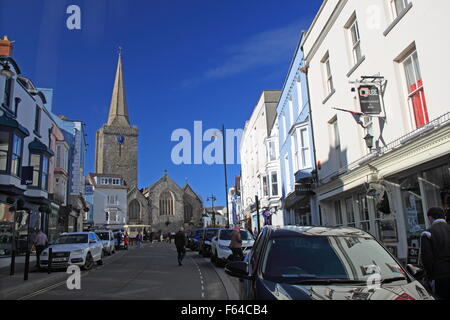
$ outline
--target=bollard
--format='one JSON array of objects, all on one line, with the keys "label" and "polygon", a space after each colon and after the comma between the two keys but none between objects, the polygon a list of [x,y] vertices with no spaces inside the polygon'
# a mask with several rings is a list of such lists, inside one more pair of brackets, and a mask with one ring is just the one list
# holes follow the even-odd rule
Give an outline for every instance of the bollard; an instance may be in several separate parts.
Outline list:
[{"label": "bollard", "polygon": [[52,260],[52,248],[49,248],[48,257],[48,274],[52,273],[51,272]]}]

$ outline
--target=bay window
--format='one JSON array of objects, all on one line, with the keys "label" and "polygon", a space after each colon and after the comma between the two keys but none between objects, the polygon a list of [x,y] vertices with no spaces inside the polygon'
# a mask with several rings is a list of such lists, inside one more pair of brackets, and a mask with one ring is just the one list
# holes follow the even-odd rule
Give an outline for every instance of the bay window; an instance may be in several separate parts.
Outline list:
[{"label": "bay window", "polygon": [[49,159],[46,155],[38,153],[30,153],[30,164],[33,168],[33,182],[31,187],[41,189],[46,191],[48,187],[48,181]]},{"label": "bay window", "polygon": [[9,136],[10,138],[9,132],[0,132],[0,171],[7,171],[8,156],[9,146]]},{"label": "bay window", "polygon": [[23,138],[12,131],[0,131],[0,172],[2,172],[13,175],[19,177],[21,172],[22,152]]},{"label": "bay window", "polygon": [[271,196],[273,197],[278,196],[278,179],[277,172],[272,172],[271,175]]}]

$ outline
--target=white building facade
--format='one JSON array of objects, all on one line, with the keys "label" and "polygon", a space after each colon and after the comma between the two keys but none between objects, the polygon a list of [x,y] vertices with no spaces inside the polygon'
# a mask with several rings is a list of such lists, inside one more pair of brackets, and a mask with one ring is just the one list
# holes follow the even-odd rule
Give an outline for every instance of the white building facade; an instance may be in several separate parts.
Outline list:
[{"label": "white building facade", "polygon": [[278,134],[276,114],[276,107],[280,97],[280,90],[274,91],[264,91],[253,111],[251,118],[246,123],[240,146],[241,164],[241,195],[242,209],[244,213],[245,226],[253,230],[258,229],[257,211],[255,200],[257,195],[259,199],[259,224],[261,228],[266,223],[264,215],[270,216],[272,225],[283,225],[283,217],[280,200],[281,196],[281,189],[279,165],[279,157]]},{"label": "white building facade", "polygon": [[125,183],[122,177],[114,174],[89,174],[89,183],[92,187],[93,217],[94,228],[120,229],[124,226],[128,224],[127,210],[128,206],[127,201],[128,188]]},{"label": "white building facade", "polygon": [[[450,72],[450,62],[439,57],[450,50],[450,41],[439,41],[436,36],[450,29],[447,13],[450,9],[450,2],[443,0],[428,1],[414,0],[325,0],[302,43],[308,74],[318,169],[318,179],[315,189],[318,198],[323,224],[356,226],[374,234],[403,262],[416,263],[418,258],[407,249],[418,247],[420,234],[429,226],[426,211],[433,206],[449,207],[450,197],[450,107],[447,96],[450,80],[446,75]],[[376,99],[363,106],[365,98]]]},{"label": "white building facade", "polygon": [[314,145],[312,138],[311,118],[309,112],[309,100],[306,76],[302,71],[304,66],[303,55],[299,44],[296,50],[284,84],[280,100],[277,107],[279,158],[279,165],[281,174],[282,192],[282,203],[285,225],[321,225],[314,195],[312,191],[312,182],[315,174]]}]

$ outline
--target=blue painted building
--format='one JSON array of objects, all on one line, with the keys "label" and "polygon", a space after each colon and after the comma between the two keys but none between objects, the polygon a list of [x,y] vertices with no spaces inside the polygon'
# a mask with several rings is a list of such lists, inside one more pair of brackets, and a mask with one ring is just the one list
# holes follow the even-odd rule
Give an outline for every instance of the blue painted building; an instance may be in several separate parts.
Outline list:
[{"label": "blue painted building", "polygon": [[302,34],[286,78],[277,108],[278,133],[280,157],[280,169],[282,184],[282,204],[284,225],[320,225],[320,220],[312,187],[313,175],[315,170],[314,147],[309,103],[307,77],[302,71],[304,64],[303,53],[301,49],[303,34]]}]

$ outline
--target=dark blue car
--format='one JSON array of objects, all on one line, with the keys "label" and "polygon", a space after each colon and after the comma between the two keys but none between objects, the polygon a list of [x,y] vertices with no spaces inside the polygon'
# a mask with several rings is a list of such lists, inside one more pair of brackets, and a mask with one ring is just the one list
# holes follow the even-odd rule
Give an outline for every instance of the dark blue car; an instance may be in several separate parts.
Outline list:
[{"label": "dark blue car", "polygon": [[265,227],[256,241],[252,250],[244,261],[227,263],[225,270],[227,274],[241,279],[240,284],[240,298],[247,300],[432,300],[433,298],[415,277],[419,278],[421,270],[410,265],[405,269],[390,252],[371,235],[359,229],[343,227],[334,228],[320,227],[287,227],[281,228]]}]

